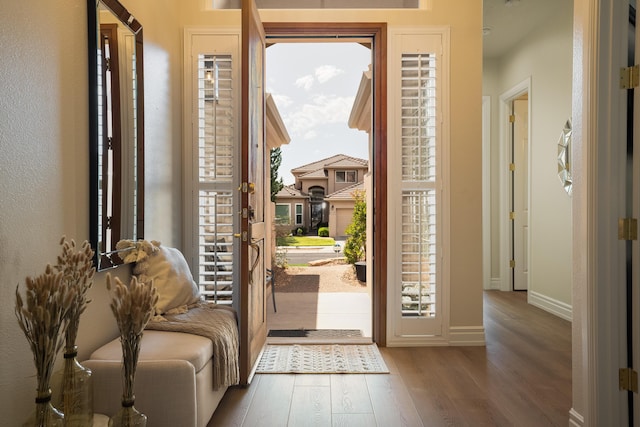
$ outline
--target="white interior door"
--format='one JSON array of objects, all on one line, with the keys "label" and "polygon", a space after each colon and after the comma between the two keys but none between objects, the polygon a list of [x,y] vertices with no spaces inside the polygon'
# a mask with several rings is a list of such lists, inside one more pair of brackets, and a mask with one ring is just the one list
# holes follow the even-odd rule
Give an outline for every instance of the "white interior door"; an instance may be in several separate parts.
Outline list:
[{"label": "white interior door", "polygon": [[514,165],[513,184],[513,259],[514,261],[512,290],[528,290],[529,218],[529,175],[528,96],[524,94],[513,101],[513,161]]}]

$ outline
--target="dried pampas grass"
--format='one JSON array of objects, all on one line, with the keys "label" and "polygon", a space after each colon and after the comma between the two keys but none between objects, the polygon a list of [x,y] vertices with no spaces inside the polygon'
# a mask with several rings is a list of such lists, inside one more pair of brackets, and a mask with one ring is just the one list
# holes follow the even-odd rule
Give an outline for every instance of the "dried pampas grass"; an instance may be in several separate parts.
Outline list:
[{"label": "dried pampas grass", "polygon": [[57,263],[54,267],[57,271],[63,274],[62,282],[67,286],[75,290],[75,297],[69,311],[69,325],[65,332],[66,348],[69,350],[74,347],[79,327],[79,321],[81,314],[85,311],[87,304],[91,301],[87,299],[87,292],[92,287],[95,270],[93,260],[94,252],[88,242],[85,240],[78,250],[74,240],[69,241],[63,236],[60,242],[62,249],[62,253],[58,256]]},{"label": "dried pampas grass", "polygon": [[123,355],[123,404],[126,400],[132,404],[134,399],[133,388],[136,366],[140,349],[140,343],[144,328],[152,317],[158,298],[156,290],[152,283],[140,283],[134,275],[131,280],[130,285],[126,285],[118,278],[113,279],[116,285],[112,285],[111,275],[107,274],[107,287],[112,293],[112,300],[110,306],[115,317],[119,329]]},{"label": "dried pampas grass", "polygon": [[63,272],[56,271],[51,265],[47,265],[45,272],[35,278],[27,277],[25,281],[26,287],[24,300],[19,291],[19,286],[16,287],[16,297],[15,314],[19,325],[26,337],[33,354],[34,362],[37,372],[37,392],[42,393],[47,393],[55,359],[64,342],[64,335],[69,323],[69,314],[76,298],[76,289],[65,285]]}]

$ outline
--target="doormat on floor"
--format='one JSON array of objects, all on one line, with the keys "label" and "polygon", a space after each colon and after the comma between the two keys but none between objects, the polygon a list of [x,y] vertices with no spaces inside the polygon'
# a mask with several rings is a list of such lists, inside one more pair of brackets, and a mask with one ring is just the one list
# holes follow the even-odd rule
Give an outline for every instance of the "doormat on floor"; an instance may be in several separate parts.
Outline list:
[{"label": "doormat on floor", "polygon": [[312,345],[297,345],[267,345],[258,364],[256,373],[268,373],[272,374],[279,373],[321,374],[342,373],[390,373],[376,345],[372,344],[362,345],[340,344]]},{"label": "doormat on floor", "polygon": [[362,337],[362,333],[361,330],[344,329],[286,329],[284,330],[269,330],[268,337],[316,338],[349,338]]}]

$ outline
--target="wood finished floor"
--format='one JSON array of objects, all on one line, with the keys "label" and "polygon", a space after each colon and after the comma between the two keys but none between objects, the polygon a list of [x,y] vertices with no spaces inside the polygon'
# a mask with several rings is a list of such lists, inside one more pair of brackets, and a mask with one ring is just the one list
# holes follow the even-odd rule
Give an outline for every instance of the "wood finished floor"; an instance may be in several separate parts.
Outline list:
[{"label": "wood finished floor", "polygon": [[258,374],[248,388],[235,387],[228,390],[208,426],[394,426],[567,426],[571,401],[571,338],[570,323],[525,303],[527,293],[488,291],[485,295],[485,311],[486,347],[449,347],[381,348],[381,352],[390,370],[391,374],[339,375],[272,375]]}]

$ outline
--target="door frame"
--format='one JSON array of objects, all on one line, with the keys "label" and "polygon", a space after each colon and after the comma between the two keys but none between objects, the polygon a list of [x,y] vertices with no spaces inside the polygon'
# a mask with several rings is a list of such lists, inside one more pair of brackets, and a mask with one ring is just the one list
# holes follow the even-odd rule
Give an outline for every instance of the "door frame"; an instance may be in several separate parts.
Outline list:
[{"label": "door frame", "polygon": [[[512,238],[511,221],[509,217],[511,197],[510,171],[509,167],[512,149],[511,144],[509,116],[511,109],[511,102],[525,93],[528,93],[528,105],[529,125],[528,129],[529,151],[531,146],[531,77],[528,77],[505,92],[499,97],[500,161],[500,180],[499,184],[500,192],[500,205],[499,220],[501,233],[499,254],[501,277],[500,290],[505,291],[512,291],[510,260],[511,256],[510,243]],[[531,152],[528,156],[529,161],[528,174],[531,174]],[[530,186],[530,175],[526,179]],[[529,209],[531,209],[531,204],[529,199]]]},{"label": "door frame", "polygon": [[386,346],[387,302],[387,186],[387,23],[332,23],[262,22],[267,37],[339,37],[353,37],[370,38],[372,42],[373,102],[372,110],[373,160],[373,205],[370,211],[373,215],[373,274],[372,297],[372,340],[380,346]]}]

